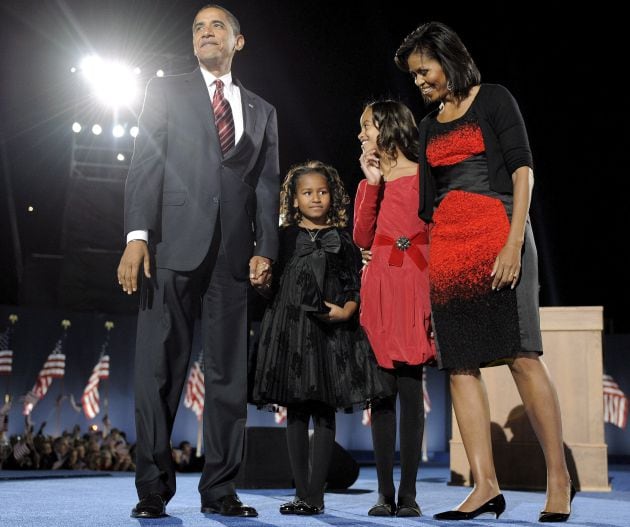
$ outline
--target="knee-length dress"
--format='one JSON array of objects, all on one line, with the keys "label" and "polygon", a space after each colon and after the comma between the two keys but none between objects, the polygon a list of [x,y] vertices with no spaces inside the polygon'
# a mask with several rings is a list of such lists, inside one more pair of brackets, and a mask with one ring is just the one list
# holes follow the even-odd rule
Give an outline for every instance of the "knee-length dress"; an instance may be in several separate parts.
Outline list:
[{"label": "knee-length dress", "polygon": [[359,301],[359,279],[360,255],[348,232],[332,227],[310,232],[298,226],[288,226],[280,230],[280,259],[274,267],[274,277],[279,278],[273,300],[263,315],[252,396],[253,403],[263,406],[270,403],[285,406],[312,401],[324,403],[334,408],[347,409],[355,405],[364,405],[369,400],[390,395],[390,390],[378,376],[378,368],[356,314],[346,323],[329,323],[319,320],[316,315],[328,311],[323,300],[343,307],[347,301]]},{"label": "knee-length dress", "polygon": [[431,334],[428,267],[429,227],[417,214],[418,174],[411,174],[377,185],[369,185],[365,179],[360,182],[355,201],[353,240],[361,247],[371,249],[372,255],[371,261],[364,267],[361,282],[361,324],[365,330],[379,365],[385,368],[392,368],[401,364],[417,365],[425,363],[435,358],[435,351]]},{"label": "knee-length dress", "polygon": [[526,223],[520,276],[515,290],[508,287],[493,292],[491,273],[496,257],[506,242],[510,227],[513,199],[511,194],[500,194],[490,189],[485,143],[474,102],[464,116],[447,123],[441,123],[434,119],[428,124],[426,157],[432,173],[436,196],[430,247],[430,265],[431,303],[439,366],[446,369],[462,369],[498,365],[522,351],[543,352],[539,325],[537,255],[529,219]]}]

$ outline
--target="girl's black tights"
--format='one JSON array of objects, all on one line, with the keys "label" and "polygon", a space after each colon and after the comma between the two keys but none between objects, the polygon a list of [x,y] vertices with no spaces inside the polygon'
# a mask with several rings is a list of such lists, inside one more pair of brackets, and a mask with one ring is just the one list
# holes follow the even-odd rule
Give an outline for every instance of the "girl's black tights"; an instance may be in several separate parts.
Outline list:
[{"label": "girl's black tights", "polygon": [[[324,499],[324,492],[335,436],[335,409],[322,403],[314,402],[288,406],[287,411],[287,437],[288,449],[296,490],[296,498],[306,501],[310,505],[322,507]],[[309,421],[312,416],[314,428],[312,443],[310,478],[309,475]]]},{"label": "girl's black tights", "polygon": [[[398,497],[416,499],[416,479],[421,456],[422,439],[424,428],[424,404],[422,386],[422,366],[406,365],[395,369],[381,370],[400,399],[400,458],[401,474]],[[396,395],[373,402],[371,410],[371,426],[378,480],[379,494],[393,499],[395,495],[393,472],[396,437]]]}]

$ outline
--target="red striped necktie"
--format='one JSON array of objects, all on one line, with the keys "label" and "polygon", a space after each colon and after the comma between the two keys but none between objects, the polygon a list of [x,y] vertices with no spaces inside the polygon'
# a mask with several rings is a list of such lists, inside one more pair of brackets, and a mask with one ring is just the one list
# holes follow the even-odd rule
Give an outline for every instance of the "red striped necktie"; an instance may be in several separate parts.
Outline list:
[{"label": "red striped necktie", "polygon": [[213,110],[215,118],[216,127],[218,132],[222,152],[224,155],[235,145],[235,127],[231,108],[229,102],[225,99],[223,91],[224,83],[218,79],[215,82],[216,87],[212,102]]}]

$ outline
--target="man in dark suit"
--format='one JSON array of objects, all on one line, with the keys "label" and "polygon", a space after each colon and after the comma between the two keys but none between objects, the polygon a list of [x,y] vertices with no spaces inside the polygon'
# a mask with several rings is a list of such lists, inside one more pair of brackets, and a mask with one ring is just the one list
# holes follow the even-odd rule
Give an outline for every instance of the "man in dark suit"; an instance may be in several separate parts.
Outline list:
[{"label": "man in dark suit", "polygon": [[245,46],[237,18],[221,6],[209,5],[198,11],[193,24],[193,46],[200,68],[189,74],[153,79],[148,85],[125,191],[125,222],[127,245],[118,268],[118,281],[128,295],[138,290],[138,275],[143,272],[135,361],[135,410],[137,437],[136,484],[139,500],[131,517],[150,518],[164,516],[166,504],[175,492],[175,469],[171,455],[170,438],[190,356],[194,321],[200,313],[205,370],[204,443],[205,462],[199,486],[203,512],[235,516],[257,516],[256,510],[239,501],[233,484],[242,458],[246,412],[247,368],[247,298],[249,285],[268,288],[271,277],[271,263],[277,252],[279,177],[276,112],[272,106],[231,78],[231,65],[234,54]]}]

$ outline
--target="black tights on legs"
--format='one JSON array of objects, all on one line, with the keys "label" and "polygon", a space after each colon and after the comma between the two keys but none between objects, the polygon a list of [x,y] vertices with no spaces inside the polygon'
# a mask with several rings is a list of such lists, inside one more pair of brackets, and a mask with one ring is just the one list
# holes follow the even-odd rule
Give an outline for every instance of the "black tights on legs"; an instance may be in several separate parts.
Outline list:
[{"label": "black tights on legs", "polygon": [[[420,461],[424,421],[424,405],[422,389],[422,366],[413,366],[405,365],[398,368],[389,370],[381,370],[387,381],[400,398],[400,453],[401,475],[398,497],[416,498],[416,479]],[[372,403],[371,416],[371,425],[377,472],[379,493],[387,498],[394,498],[395,492],[393,478],[394,455],[396,438],[396,395]]]},{"label": "black tights on legs", "polygon": [[[296,488],[296,498],[304,500],[310,505],[323,506],[324,491],[335,437],[335,409],[326,405],[314,402],[288,406],[287,411],[287,441],[290,460]],[[309,478],[309,446],[308,423],[312,416],[314,426],[312,460],[312,464]]]}]

